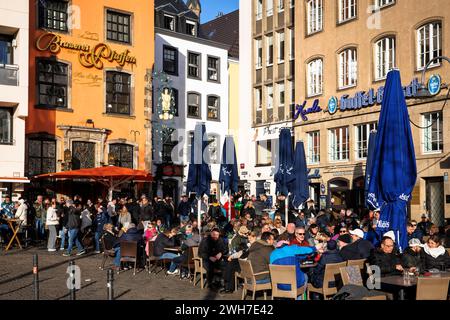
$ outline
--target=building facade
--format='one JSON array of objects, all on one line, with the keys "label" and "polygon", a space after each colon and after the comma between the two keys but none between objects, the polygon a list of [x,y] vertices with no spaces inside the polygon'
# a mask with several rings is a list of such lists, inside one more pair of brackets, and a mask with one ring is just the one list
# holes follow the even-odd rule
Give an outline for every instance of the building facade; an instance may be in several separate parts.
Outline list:
[{"label": "building facade", "polygon": [[295,139],[304,141],[308,165],[315,177],[311,181],[311,195],[322,207],[332,203],[336,207],[358,208],[364,206],[364,180],[369,133],[377,128],[384,84],[388,71],[394,67],[400,70],[408,107],[416,153],[418,176],[409,207],[410,217],[420,220],[420,214],[428,212],[435,224],[443,225],[445,218],[450,218],[450,184],[448,180],[450,143],[449,138],[450,110],[443,107],[447,92],[450,66],[446,61],[433,61],[426,75],[426,83],[431,78],[439,84],[437,74],[442,80],[442,86],[429,98],[419,98],[417,94],[422,72],[427,62],[440,55],[450,56],[449,29],[450,10],[442,10],[449,6],[446,0],[429,1],[425,4],[418,0],[338,0],[334,1],[309,0],[298,1],[295,9],[296,23],[295,29],[296,49],[296,104],[294,117]]},{"label": "building facade", "polygon": [[[154,53],[153,1],[131,1],[109,0],[96,1],[80,0],[62,1],[50,0],[30,1],[30,68],[29,115],[26,122],[26,172],[31,177],[39,174],[64,170],[97,167],[110,164],[130,168],[151,170],[151,83]],[[95,191],[75,186],[79,193]],[[33,190],[41,188],[42,184],[33,183]]]},{"label": "building facade", "polygon": [[[211,193],[216,195],[219,191],[218,184],[221,148],[228,129],[229,88],[228,83],[228,55],[227,46],[199,36],[199,15],[198,1],[191,1],[189,9],[183,1],[160,0],[155,2],[155,64],[153,118],[153,156],[154,162],[153,171],[156,181],[153,187],[154,195],[171,196],[176,202],[180,195],[185,192],[190,158],[190,148],[196,123],[204,121],[208,135],[212,178]],[[164,110],[169,110],[168,114],[164,117]]]},{"label": "building facade", "polygon": [[0,5],[0,121],[0,199],[2,194],[13,196],[14,200],[21,196],[25,183],[30,183],[24,171],[25,151],[25,119],[28,114],[28,43],[29,16],[28,0],[19,0],[14,2],[2,1]]}]

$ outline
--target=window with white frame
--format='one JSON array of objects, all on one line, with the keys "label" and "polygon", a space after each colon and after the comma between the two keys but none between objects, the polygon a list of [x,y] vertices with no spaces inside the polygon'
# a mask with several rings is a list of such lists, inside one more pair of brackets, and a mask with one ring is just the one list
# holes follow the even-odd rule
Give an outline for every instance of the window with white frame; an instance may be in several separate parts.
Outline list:
[{"label": "window with white frame", "polygon": [[320,162],[320,131],[313,131],[315,132],[310,132],[306,135],[308,135],[307,156],[307,160],[308,164],[316,164]]},{"label": "window with white frame", "polygon": [[441,152],[443,151],[443,121],[442,112],[434,112],[432,113],[428,113],[423,115],[423,127],[426,129],[423,129],[423,149],[424,153],[428,153]]},{"label": "window with white frame", "polygon": [[[426,64],[435,58],[442,55],[442,29],[440,21],[435,21],[422,26],[417,31],[417,65],[419,70],[424,68]],[[429,66],[436,66],[440,64],[440,61],[435,61]]]},{"label": "window with white frame", "polygon": [[357,52],[356,48],[349,48],[342,51],[339,55],[339,88],[343,88],[352,86],[356,85],[357,79]]},{"label": "window with white frame", "polygon": [[263,140],[261,141],[257,141],[257,165],[271,165],[272,161],[272,141],[270,140]]},{"label": "window with white frame", "polygon": [[319,58],[312,61],[308,63],[307,68],[307,92],[308,96],[312,96],[322,94],[323,84],[323,60]]},{"label": "window with white frame", "polygon": [[377,122],[372,122],[374,123],[370,123],[358,125],[355,126],[356,146],[355,144],[356,159],[361,160],[366,159],[367,157],[370,132],[377,129]]},{"label": "window with white frame", "polygon": [[186,20],[186,34],[194,36],[196,36],[197,32],[197,26],[196,22],[192,21]]},{"label": "window with white frame", "polygon": [[269,109],[273,108],[273,86],[271,85],[267,86],[266,87],[266,92],[267,96],[266,98],[267,104],[267,108]]},{"label": "window with white frame", "polygon": [[293,29],[289,29],[290,39],[289,57],[290,60],[294,60],[295,58],[295,36],[294,31]]},{"label": "window with white frame", "polygon": [[338,0],[339,2],[339,22],[344,22],[352,19],[356,17],[357,7],[357,0]]},{"label": "window with white frame", "polygon": [[377,8],[381,8],[392,4],[395,3],[395,0],[375,0],[375,7]]},{"label": "window with white frame", "polygon": [[279,32],[278,35],[278,63],[282,63],[284,62],[285,50],[285,33],[283,32]]},{"label": "window with white frame", "polygon": [[262,68],[262,53],[263,55],[262,48],[262,39],[256,39],[255,42],[255,52],[256,58],[255,56],[256,63],[256,67],[257,69]]},{"label": "window with white frame", "polygon": [[262,18],[263,4],[263,0],[257,0],[256,5],[256,20],[261,20]]},{"label": "window with white frame", "polygon": [[207,119],[210,120],[220,120],[220,101],[219,97],[210,95],[212,96],[207,96]]},{"label": "window with white frame", "polygon": [[279,83],[277,84],[278,100],[278,106],[280,107],[284,106],[285,102],[285,84],[283,83]]},{"label": "window with white frame", "polygon": [[307,28],[308,34],[311,34],[322,30],[323,22],[323,5],[322,0],[308,0],[307,5]]},{"label": "window with white frame", "polygon": [[348,127],[341,127],[339,128],[334,128],[329,130],[329,155],[330,161],[342,161],[349,160],[349,132]]},{"label": "window with white frame", "polygon": [[266,13],[268,17],[273,15],[273,0],[266,0]]},{"label": "window with white frame", "polygon": [[386,78],[388,72],[395,67],[395,37],[386,37],[381,39],[375,43],[375,80],[380,80]]},{"label": "window with white frame", "polygon": [[284,10],[284,1],[286,0],[278,0],[278,12],[283,12]]},{"label": "window with white frame", "polygon": [[273,37],[274,36],[270,35],[266,37],[267,45],[267,65],[269,66],[273,65],[274,57],[273,58],[274,53],[273,46]]},{"label": "window with white frame", "polygon": [[262,88],[255,88],[255,103],[257,111],[262,109]]}]

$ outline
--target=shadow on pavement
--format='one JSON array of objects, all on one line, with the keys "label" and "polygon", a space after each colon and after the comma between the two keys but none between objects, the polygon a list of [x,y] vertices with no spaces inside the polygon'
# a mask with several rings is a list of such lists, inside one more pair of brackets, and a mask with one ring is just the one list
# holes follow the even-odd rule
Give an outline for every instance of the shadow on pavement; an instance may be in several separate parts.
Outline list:
[{"label": "shadow on pavement", "polygon": [[[30,283],[30,284],[23,286],[19,288],[2,293],[0,293],[0,297],[1,296],[13,293],[29,287],[33,286],[33,283]],[[47,278],[45,279],[39,280],[39,284],[51,279],[53,278]]]},{"label": "shadow on pavement", "polygon": [[[94,282],[91,282],[85,285],[82,285],[80,289],[76,291],[76,295],[82,290],[97,283],[97,281],[92,281]],[[70,296],[70,292],[68,292],[68,293],[60,297],[55,299],[56,300],[61,300],[65,298],[68,298]],[[106,294],[105,297],[106,299]],[[85,299],[80,299],[83,300]]]}]

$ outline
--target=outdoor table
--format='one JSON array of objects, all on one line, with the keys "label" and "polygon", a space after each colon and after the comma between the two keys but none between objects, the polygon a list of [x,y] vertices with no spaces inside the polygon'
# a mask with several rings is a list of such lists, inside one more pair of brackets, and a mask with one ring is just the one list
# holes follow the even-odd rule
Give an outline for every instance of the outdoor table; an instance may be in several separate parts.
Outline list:
[{"label": "outdoor table", "polygon": [[319,264],[315,262],[316,263],[310,263],[306,264],[304,263],[300,263],[300,267],[301,269],[306,268],[313,268],[317,266]]},{"label": "outdoor table", "polygon": [[[13,235],[6,248],[5,247],[5,251],[8,251],[12,244],[15,239],[16,241],[19,246],[21,250],[22,248],[22,247],[19,240],[17,236],[17,234],[20,228],[21,221],[22,220],[13,218],[14,219],[6,219],[10,229],[13,231]],[[14,224],[18,224],[17,225],[15,228]]]},{"label": "outdoor table", "polygon": [[165,251],[170,251],[175,252],[177,253],[182,252],[181,247],[172,247],[168,248],[164,248]]}]

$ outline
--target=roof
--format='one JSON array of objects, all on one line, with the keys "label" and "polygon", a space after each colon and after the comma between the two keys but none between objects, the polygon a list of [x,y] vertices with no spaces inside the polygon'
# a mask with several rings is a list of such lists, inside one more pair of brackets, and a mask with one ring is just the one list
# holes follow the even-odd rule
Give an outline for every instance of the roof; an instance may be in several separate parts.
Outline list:
[{"label": "roof", "polygon": [[239,58],[239,10],[235,10],[235,11],[219,17],[206,23],[200,25],[200,34],[199,36],[213,41],[225,44],[229,46],[229,56]]},{"label": "roof", "polygon": [[155,10],[161,10],[178,15],[183,15],[192,19],[198,20],[198,18],[196,14],[191,11],[183,0],[155,0]]}]

